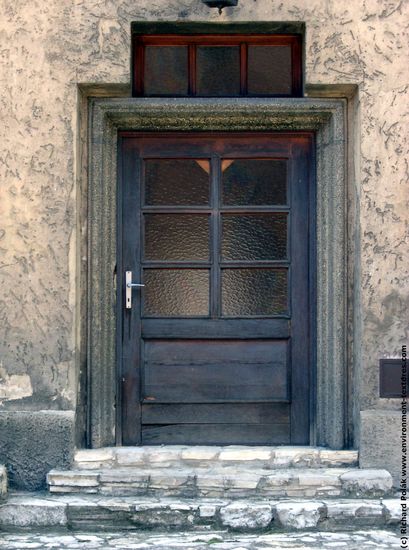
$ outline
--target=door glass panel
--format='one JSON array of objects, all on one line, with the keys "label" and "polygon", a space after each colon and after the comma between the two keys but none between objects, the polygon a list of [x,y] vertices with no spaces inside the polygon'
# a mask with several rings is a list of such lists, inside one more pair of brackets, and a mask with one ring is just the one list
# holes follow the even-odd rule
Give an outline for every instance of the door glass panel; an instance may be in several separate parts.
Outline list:
[{"label": "door glass panel", "polygon": [[145,161],[145,205],[149,206],[164,205],[209,205],[209,184],[210,164],[208,160],[178,159],[154,159]]},{"label": "door glass panel", "polygon": [[222,201],[223,205],[285,205],[287,202],[287,160],[257,159],[226,159],[222,161]]},{"label": "door glass panel", "polygon": [[237,46],[197,46],[197,95],[210,96],[235,96],[240,95],[240,48]]},{"label": "door glass panel", "polygon": [[229,215],[222,215],[222,256],[223,260],[275,260],[286,259],[287,255],[287,213],[275,213],[273,214]]},{"label": "door glass panel", "polygon": [[246,316],[263,316],[283,314],[287,313],[288,308],[287,301],[287,269],[275,269],[242,268],[238,269],[222,269],[222,315],[235,317]]},{"label": "door glass panel", "polygon": [[188,46],[145,46],[145,52],[144,79],[144,94],[148,96],[157,95],[188,95]]},{"label": "door glass panel", "polygon": [[143,315],[150,317],[209,316],[209,270],[201,269],[144,269],[144,273],[143,277],[145,286],[142,293],[143,299]]},{"label": "door glass panel", "polygon": [[248,95],[291,95],[292,91],[292,77],[291,46],[257,46],[249,45],[248,50]]},{"label": "door glass panel", "polygon": [[145,260],[209,260],[209,215],[160,214],[144,214],[145,228],[145,239],[144,252]]}]

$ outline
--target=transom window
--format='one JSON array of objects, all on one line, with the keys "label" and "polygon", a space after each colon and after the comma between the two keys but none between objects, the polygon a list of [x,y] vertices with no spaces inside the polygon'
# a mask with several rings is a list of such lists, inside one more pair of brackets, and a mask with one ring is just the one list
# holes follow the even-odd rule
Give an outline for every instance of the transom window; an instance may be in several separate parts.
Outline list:
[{"label": "transom window", "polygon": [[142,35],[134,34],[133,39],[133,95],[153,97],[237,97],[241,96],[254,97],[301,97],[302,91],[301,34],[255,35],[232,34],[196,35]]}]

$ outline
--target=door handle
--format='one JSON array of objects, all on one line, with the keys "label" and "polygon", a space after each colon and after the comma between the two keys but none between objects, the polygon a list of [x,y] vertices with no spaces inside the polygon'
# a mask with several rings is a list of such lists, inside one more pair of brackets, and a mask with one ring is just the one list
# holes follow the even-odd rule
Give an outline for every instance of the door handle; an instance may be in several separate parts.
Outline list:
[{"label": "door handle", "polygon": [[125,284],[126,288],[125,297],[125,305],[126,309],[131,309],[132,307],[132,289],[134,288],[138,288],[146,286],[143,284],[137,283],[133,283],[132,280],[132,271],[126,271],[125,274]]}]

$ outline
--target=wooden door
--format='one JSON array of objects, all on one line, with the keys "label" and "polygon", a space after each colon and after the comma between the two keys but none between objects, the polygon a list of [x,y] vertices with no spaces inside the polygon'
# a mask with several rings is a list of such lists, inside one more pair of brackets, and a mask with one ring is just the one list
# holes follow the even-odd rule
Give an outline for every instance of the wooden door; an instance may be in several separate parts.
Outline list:
[{"label": "wooden door", "polygon": [[[119,171],[121,215],[119,222],[119,271],[122,282],[119,292],[119,343],[122,444],[308,444],[310,429],[310,332],[312,324],[312,280],[310,235],[313,222],[310,207],[313,197],[312,159],[313,135],[306,133],[216,134],[141,134],[128,132],[120,135],[120,167]],[[132,271],[133,281],[146,286],[133,290],[132,309],[125,309],[125,271]]]}]

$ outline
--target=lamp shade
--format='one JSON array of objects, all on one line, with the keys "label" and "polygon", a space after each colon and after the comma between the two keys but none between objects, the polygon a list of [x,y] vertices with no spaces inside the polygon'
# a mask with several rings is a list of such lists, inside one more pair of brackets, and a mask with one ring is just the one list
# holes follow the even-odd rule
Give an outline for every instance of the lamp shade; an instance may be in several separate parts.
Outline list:
[{"label": "lamp shade", "polygon": [[218,9],[220,14],[224,7],[230,7],[237,6],[238,2],[238,0],[202,0],[202,2],[206,4],[209,7],[219,8]]}]

